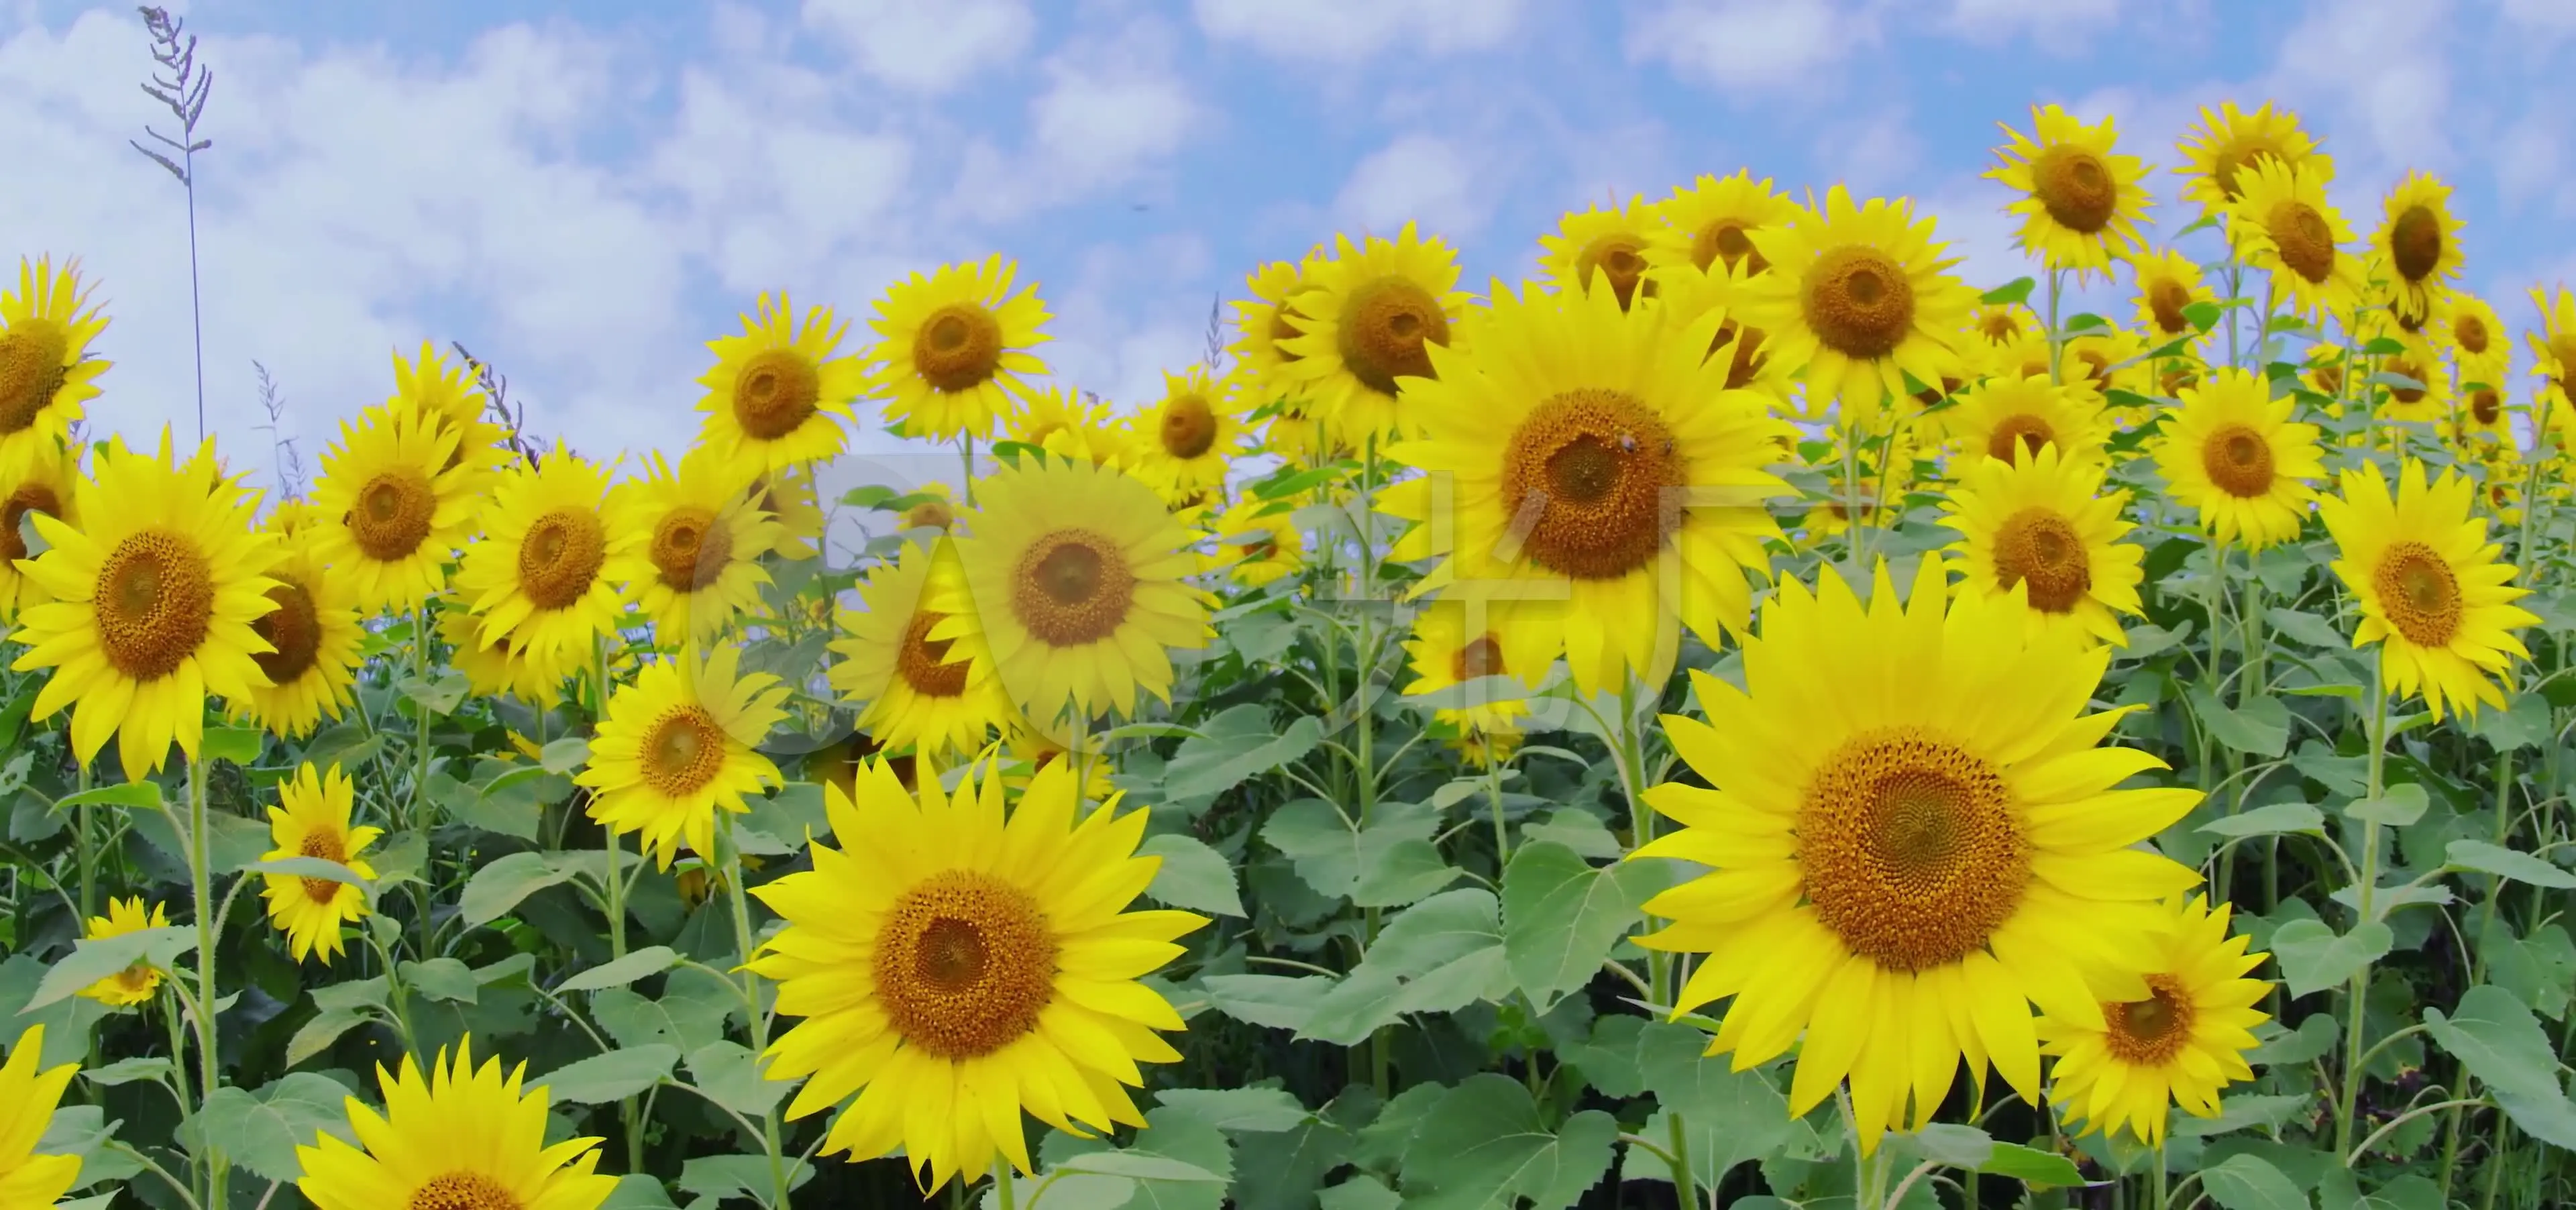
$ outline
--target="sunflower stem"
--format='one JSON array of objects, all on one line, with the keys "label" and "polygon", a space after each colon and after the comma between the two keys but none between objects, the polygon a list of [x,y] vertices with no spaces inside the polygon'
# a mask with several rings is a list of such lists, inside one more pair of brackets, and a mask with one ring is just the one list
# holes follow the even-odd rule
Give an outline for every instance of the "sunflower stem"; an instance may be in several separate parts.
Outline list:
[{"label": "sunflower stem", "polygon": [[1694,1177],[1690,1164],[1688,1143],[1683,1115],[1678,1112],[1668,1114],[1669,1169],[1676,1192],[1676,1202],[1680,1210],[1696,1210],[1696,1193]]},{"label": "sunflower stem", "polygon": [[[397,827],[406,830],[418,826],[426,805],[426,784],[431,762],[431,713],[424,701],[415,698],[414,705],[419,717],[416,739],[415,776],[408,806]],[[429,679],[431,630],[429,607],[425,599],[415,610],[413,622],[414,677],[425,685]],[[411,896],[421,932],[420,951],[424,961],[434,954],[433,922],[429,899],[429,876],[413,881]],[[432,874],[432,855],[427,851],[428,837],[426,828],[422,833],[424,844],[423,874]]]},{"label": "sunflower stem", "polygon": [[2165,1137],[2160,1134],[2154,1152],[2154,1162],[2151,1171],[2151,1196],[2150,1207],[2154,1210],[2166,1210],[2169,1197],[2169,1175]]},{"label": "sunflower stem", "polygon": [[993,1162],[991,1172],[997,1200],[1000,1210],[1016,1210],[1016,1191],[1012,1173],[1008,1166],[1008,1161],[997,1153]]},{"label": "sunflower stem", "polygon": [[2049,374],[2052,385],[2063,383],[2061,364],[2065,340],[2059,324],[2062,283],[2061,272],[2055,268],[2047,269],[2047,312],[2046,321]]},{"label": "sunflower stem", "polygon": [[[217,967],[215,921],[211,913],[210,833],[207,786],[208,759],[194,756],[187,763],[188,804],[190,817],[189,860],[192,896],[198,941],[198,1002],[196,1016],[200,1065],[200,1112],[207,1107],[220,1082],[217,1022]],[[208,1210],[223,1210],[227,1202],[228,1159],[207,1139],[207,1194],[204,1202]]]},{"label": "sunflower stem", "polygon": [[[2366,996],[2372,963],[2364,962],[2351,977],[2348,989],[2347,1057],[2336,1116],[2336,1154],[2350,1156],[2352,1149],[2352,1131],[2360,1086],[2364,1079],[2364,1033],[2366,1022]],[[2367,800],[2377,800],[2383,792],[2384,758],[2388,710],[2385,682],[2385,645],[2375,648],[2368,733]],[[2364,821],[2363,855],[2355,888],[2358,924],[2374,921],[2374,894],[2379,854],[2381,825],[2374,819]]]},{"label": "sunflower stem", "polygon": [[963,504],[970,508],[975,505],[974,488],[976,472],[974,435],[970,432],[961,434],[960,442],[961,462],[961,496]]},{"label": "sunflower stem", "polygon": [[[755,947],[748,916],[748,902],[735,817],[728,811],[717,834],[723,874],[727,885],[746,1007],[746,1026],[753,1055],[762,1057],[767,1049],[767,1015],[760,1002],[760,977],[750,969]],[[774,1207],[788,1208],[788,1178],[782,1155],[778,1105],[774,1100],[763,1116],[763,1143],[770,1174]]]}]

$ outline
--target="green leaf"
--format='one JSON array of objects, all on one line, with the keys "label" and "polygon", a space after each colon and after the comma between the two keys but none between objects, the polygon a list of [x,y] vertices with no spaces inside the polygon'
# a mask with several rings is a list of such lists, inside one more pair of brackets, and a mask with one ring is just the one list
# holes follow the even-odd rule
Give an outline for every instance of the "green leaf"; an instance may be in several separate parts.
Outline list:
[{"label": "green leaf", "polygon": [[1981,302],[1987,305],[2004,306],[2023,303],[2035,288],[2035,280],[2028,276],[2023,276],[1984,293],[1981,297]]},{"label": "green leaf", "polygon": [[1057,1166],[1058,1170],[1121,1177],[1141,1182],[1150,1181],[1203,1183],[1222,1183],[1224,1178],[1202,1167],[1176,1159],[1129,1150],[1092,1152],[1072,1157]]},{"label": "green leaf", "polygon": [[477,870],[463,889],[458,912],[469,927],[480,927],[504,916],[531,894],[572,878],[571,869],[554,865],[543,853],[523,852],[506,855]]},{"label": "green leaf", "polygon": [[2206,686],[2194,686],[2187,692],[2195,714],[2221,744],[2239,753],[2275,759],[2285,752],[2290,734],[2287,707],[2274,697],[2253,697],[2232,707],[2220,702]]},{"label": "green leaf", "polygon": [[2318,1012],[2304,1018],[2295,1031],[2283,1031],[2265,1041],[2246,1056],[2249,1063],[2256,1066],[2304,1066],[2330,1052],[2340,1034],[2339,1023],[2330,1013]]},{"label": "green leaf", "polygon": [[1201,981],[1212,1007],[1238,1020],[1268,1028],[1304,1031],[1320,1001],[1335,988],[1337,980],[1319,975],[1291,976],[1247,974],[1205,976]]},{"label": "green leaf", "polygon": [[1983,1130],[1967,1125],[1936,1123],[1927,1126],[1910,1136],[1910,1143],[1926,1159],[1954,1167],[1976,1170],[1981,1168],[1994,1156],[1995,1140]]},{"label": "green leaf", "polygon": [[158,810],[164,803],[159,785],[148,780],[117,785],[103,786],[66,796],[55,801],[54,808],[60,810],[86,806],[103,806],[142,810]]},{"label": "green leaf", "polygon": [[2537,886],[2557,889],[2576,888],[2576,875],[2535,855],[2515,851],[2487,842],[2463,839],[2451,841],[2446,850],[2447,863],[2462,869],[2488,873]]},{"label": "green leaf", "polygon": [[2226,1210],[2308,1210],[2309,1203],[2306,1195],[2273,1165],[2251,1154],[2241,1153],[2202,1171],[2202,1184],[2209,1197]]},{"label": "green leaf", "polygon": [[2400,783],[2385,787],[2379,797],[2361,799],[2348,804],[2344,812],[2351,818],[2383,826],[2408,827],[2420,820],[2429,807],[2429,799],[2423,787],[2415,783]]},{"label": "green leaf", "polygon": [[1297,1036],[1349,1047],[1410,1012],[1450,1012],[1505,990],[1509,984],[1495,895],[1478,888],[1464,888],[1427,898],[1390,919],[1357,967],[1319,998]]},{"label": "green leaf", "polygon": [[1220,713],[1203,727],[1204,738],[1184,740],[1165,768],[1163,794],[1173,800],[1218,795],[1251,778],[1306,756],[1320,744],[1323,736],[1321,721],[1313,716],[1300,716],[1283,728],[1273,727],[1266,705],[1246,702]]},{"label": "green leaf", "polygon": [[[738,993],[711,976],[682,967],[671,976],[664,996],[658,1000],[647,999],[626,988],[606,988],[592,995],[590,1005],[594,1020],[623,1047],[634,1048],[661,1043],[684,1055],[722,1038],[728,1018],[742,1008]],[[703,996],[690,994],[693,974],[710,994]]]},{"label": "green leaf", "polygon": [[2576,941],[2557,923],[2544,924],[2517,940],[2505,920],[2490,917],[2475,952],[2488,958],[2490,979],[2540,1014],[2554,1020],[2562,1019],[2572,994],[2576,994]]},{"label": "green leaf", "polygon": [[714,1042],[690,1054],[687,1060],[693,1084],[714,1101],[748,1117],[757,1118],[767,1114],[792,1086],[788,1083],[765,1080],[761,1057],[739,1043],[728,1040]]},{"label": "green leaf", "polygon": [[371,901],[374,896],[374,884],[344,864],[317,857],[298,856],[283,858],[264,859],[247,866],[244,872],[292,878],[340,883],[358,887]]},{"label": "green leaf", "polygon": [[1525,1199],[1534,1210],[1562,1210],[1575,1204],[1607,1171],[1618,1128],[1611,1116],[1596,1109],[1573,1114],[1557,1129],[1548,1128],[1526,1086],[1507,1076],[1488,1072],[1470,1077],[1436,1101],[1418,1125],[1404,1154],[1402,1187],[1405,1210],[1509,1210]]},{"label": "green leaf", "polygon": [[1245,916],[1233,867],[1226,859],[1200,840],[1182,833],[1164,833],[1147,838],[1138,848],[1138,855],[1159,857],[1162,863],[1144,894],[1166,905],[1218,915],[1238,917]]},{"label": "green leaf", "polygon": [[472,970],[462,960],[443,956],[419,962],[405,961],[400,966],[402,981],[411,988],[433,999],[454,1003],[473,1004],[478,1000],[479,986]]},{"label": "green leaf", "polygon": [[2323,834],[2324,817],[2316,808],[2305,803],[2284,802],[2271,804],[2231,816],[2222,817],[2201,825],[2198,831],[2229,837],[2240,837],[2291,834]]},{"label": "green leaf", "polygon": [[2378,357],[2389,357],[2401,355],[2406,352],[2406,345],[2393,337],[2378,336],[2365,343],[2357,350],[2359,354]]},{"label": "green leaf", "polygon": [[678,1210],[659,1179],[644,1174],[628,1174],[619,1178],[617,1184],[599,1210]]},{"label": "green leaf", "polygon": [[113,937],[77,940],[73,952],[52,964],[20,1012],[31,1011],[70,998],[91,985],[122,972],[140,962],[168,971],[177,957],[194,950],[197,941],[194,927],[173,925],[142,929]]},{"label": "green leaf", "polygon": [[1612,945],[1641,919],[1640,906],[1652,893],[1649,883],[1658,874],[1643,864],[1621,862],[1597,868],[1564,844],[1541,841],[1525,844],[1512,854],[1502,879],[1503,947],[1515,981],[1542,1013],[1560,997],[1581,989],[1600,973]]},{"label": "green leaf", "polygon": [[[1045,1178],[1012,1178],[1016,1205],[1024,1210],[1122,1210],[1137,1196],[1138,1184],[1129,1178],[1075,1173]],[[979,1206],[983,1210],[1001,1210],[997,1189],[987,1182]],[[1038,1194],[1043,1185],[1043,1198]]]},{"label": "green leaf", "polygon": [[668,1078],[680,1058],[680,1051],[668,1045],[654,1043],[612,1051],[556,1069],[538,1082],[550,1089],[554,1101],[578,1104],[604,1104],[637,1095]]},{"label": "green leaf", "polygon": [[2423,1011],[2425,1031],[2484,1084],[2495,1101],[2516,1124],[2532,1136],[2562,1148],[2576,1149],[2576,1112],[2558,1079],[2559,1063],[2551,1041],[2529,1009],[2505,989],[2484,983],[2465,992],[2453,1013],[2447,1016],[2432,1007]]},{"label": "green leaf", "polygon": [[568,774],[584,766],[590,759],[589,740],[579,737],[568,737],[548,742],[541,750],[540,765],[545,772],[555,774]]},{"label": "green leaf", "polygon": [[405,677],[398,683],[402,695],[434,716],[444,716],[452,713],[470,694],[471,682],[462,671],[450,670],[435,678],[427,680],[415,677]]},{"label": "green leaf", "polygon": [[2303,918],[2282,924],[2273,934],[2269,947],[2294,998],[2344,984],[2358,971],[2387,954],[2394,945],[2394,936],[2387,924],[2372,920],[2357,925],[2350,933],[2339,935],[2321,921]]},{"label": "green leaf", "polygon": [[304,1023],[290,1039],[286,1049],[286,1064],[292,1068],[326,1051],[351,1029],[356,1028],[373,1020],[373,1015],[360,1010],[344,1008],[328,1008],[318,1012]]},{"label": "green leaf", "polygon": [[[2212,329],[2223,313],[2224,308],[2219,303],[2212,301],[2199,301],[2185,305],[2182,313],[2198,332],[2206,333]],[[2203,224],[2210,220],[2204,219]]]},{"label": "green leaf", "polygon": [[265,733],[257,728],[209,727],[204,729],[200,751],[203,759],[228,761],[237,765],[247,766],[255,763],[263,747]]},{"label": "green leaf", "polygon": [[595,991],[628,985],[639,979],[664,972],[677,964],[681,957],[668,946],[654,945],[631,952],[624,957],[579,973],[564,980],[554,989],[560,993]]},{"label": "green leaf", "polygon": [[138,1057],[124,1059],[95,1068],[82,1069],[78,1074],[86,1081],[102,1086],[116,1086],[139,1081],[159,1078],[172,1072],[170,1060],[160,1057]]},{"label": "green leaf", "polygon": [[1374,1177],[1361,1175],[1329,1188],[1315,1191],[1316,1210],[1398,1210],[1403,1200]]},{"label": "green leaf", "polygon": [[[693,1157],[684,1161],[681,1175],[675,1183],[680,1190],[704,1200],[692,1201],[692,1207],[712,1208],[735,1197],[764,1203],[771,1195],[771,1179],[767,1158],[758,1154],[730,1154]],[[812,1165],[792,1158],[788,1160],[788,1186],[792,1192],[812,1177]],[[1054,1205],[1051,1194],[1047,1205]]]},{"label": "green leaf", "polygon": [[2207,1119],[2188,1114],[2175,1116],[2172,1124],[2175,1135],[2189,1137],[2209,1137],[2251,1127],[2277,1130],[2317,1103],[2315,1094],[2229,1096],[2222,1099],[2220,1113]]},{"label": "green leaf", "polygon": [[1294,1096],[1274,1086],[1225,1089],[1169,1089],[1155,1094],[1159,1104],[1177,1109],[1220,1129],[1238,1133],[1279,1133],[1293,1130],[1313,1116]]},{"label": "green leaf", "polygon": [[2070,334],[2108,327],[2110,322],[2098,314],[2088,313],[2078,313],[2067,318],[2061,329],[2064,333]]},{"label": "green leaf", "polygon": [[[1779,1154],[1807,1127],[1789,1115],[1784,1095],[1761,1071],[1735,1072],[1729,1059],[1705,1055],[1709,1035],[1690,1026],[1656,1020],[1638,1032],[1635,1053],[1638,1067],[1659,1108],[1641,1135],[1665,1146],[1671,1133],[1670,1115],[1681,1114],[1693,1177],[1703,1188],[1714,1188],[1733,1167]],[[1631,1146],[1623,1171],[1628,1179],[1671,1181],[1669,1164]]]},{"label": "green leaf", "polygon": [[191,1120],[194,1133],[243,1168],[271,1181],[292,1182],[303,1173],[296,1152],[297,1145],[312,1145],[322,1132],[355,1142],[347,1120],[348,1088],[317,1073],[290,1073],[258,1095],[229,1085],[208,1096],[204,1110]]},{"label": "green leaf", "polygon": [[2352,641],[2328,621],[2318,615],[2276,606],[2264,611],[2264,618],[2276,632],[2290,636],[2309,646],[2331,650],[2348,650]]},{"label": "green leaf", "polygon": [[1977,1170],[1982,1173],[2017,1179],[2034,1189],[2080,1186],[2086,1183],[2080,1171],[2072,1161],[2058,1154],[2019,1144],[1998,1141]]}]

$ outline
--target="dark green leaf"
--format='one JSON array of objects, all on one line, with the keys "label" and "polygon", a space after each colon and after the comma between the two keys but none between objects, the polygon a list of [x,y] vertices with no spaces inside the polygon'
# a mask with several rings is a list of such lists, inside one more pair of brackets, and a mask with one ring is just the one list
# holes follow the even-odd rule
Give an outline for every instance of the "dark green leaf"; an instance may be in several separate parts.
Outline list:
[{"label": "dark green leaf", "polygon": [[1138,855],[1159,857],[1162,863],[1144,894],[1166,905],[1218,915],[1238,917],[1245,916],[1233,866],[1201,840],[1181,833],[1164,833],[1147,838],[1138,848]]},{"label": "dark green leaf", "polygon": [[2306,1195],[2273,1165],[2251,1154],[2239,1153],[2202,1172],[2202,1184],[2209,1197],[2226,1210],[2308,1210],[2309,1204]]},{"label": "dark green leaf", "polygon": [[2302,919],[2283,924],[2273,933],[2269,947],[2293,996],[2304,996],[2323,989],[2340,986],[2362,968],[2387,954],[2395,942],[2388,924],[2371,920],[2357,925],[2350,933],[2339,935],[2320,920]]},{"label": "dark green leaf", "polygon": [[667,1079],[680,1057],[680,1052],[671,1046],[655,1043],[605,1053],[561,1067],[534,1083],[549,1088],[554,1101],[578,1104],[603,1104],[636,1095]]},{"label": "dark green leaf", "polygon": [[579,973],[564,980],[555,990],[561,993],[596,991],[614,987],[624,987],[639,979],[664,972],[678,963],[680,956],[668,946],[656,945],[632,951],[624,957]]},{"label": "dark green leaf", "polygon": [[259,1094],[228,1086],[219,1088],[207,1100],[204,1110],[192,1120],[193,1132],[240,1166],[270,1181],[291,1182],[303,1173],[295,1148],[311,1144],[324,1132],[354,1143],[345,1104],[351,1099],[348,1088],[318,1073],[290,1073]]},{"label": "dark green leaf", "polygon": [[1582,989],[1599,973],[1612,945],[1641,919],[1639,907],[1651,894],[1656,873],[1643,864],[1621,862],[1597,868],[1563,844],[1543,841],[1525,844],[1513,853],[1502,878],[1503,946],[1515,981],[1542,1012],[1559,997]]},{"label": "dark green leaf", "polygon": [[1435,1103],[1417,1128],[1403,1158],[1403,1191],[1406,1210],[1507,1210],[1525,1199],[1534,1210],[1565,1210],[1600,1180],[1607,1168],[1618,1125],[1608,1114],[1592,1109],[1573,1115],[1557,1130],[1547,1127],[1527,1088],[1509,1076],[1487,1073],[1470,1077]]},{"label": "dark green leaf", "polygon": [[2426,1032],[2485,1085],[2490,1095],[2512,1120],[2532,1136],[2562,1148],[2576,1149],[2576,1112],[2558,1079],[2559,1063],[2552,1042],[2530,1010],[2505,989],[2483,983],[2464,994],[2452,1015],[2433,1008],[2423,1010]]},{"label": "dark green leaf", "polygon": [[2535,855],[2515,851],[2487,842],[2463,839],[2451,841],[2446,850],[2448,864],[2463,869],[2493,874],[2536,886],[2558,889],[2576,888],[2576,875]]},{"label": "dark green leaf", "polygon": [[2024,276],[1984,293],[1980,298],[1985,305],[2002,306],[2020,304],[2028,298],[2036,284],[2032,277]]}]

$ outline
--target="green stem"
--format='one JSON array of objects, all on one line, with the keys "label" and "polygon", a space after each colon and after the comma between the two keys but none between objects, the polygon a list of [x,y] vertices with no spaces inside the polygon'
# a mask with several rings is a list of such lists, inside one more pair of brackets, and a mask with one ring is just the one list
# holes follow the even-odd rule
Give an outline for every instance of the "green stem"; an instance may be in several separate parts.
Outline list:
[{"label": "green stem", "polygon": [[[420,952],[424,961],[435,954],[428,886],[432,878],[432,862],[426,848],[431,830],[420,825],[427,805],[426,782],[431,761],[431,712],[425,703],[414,700],[419,719],[416,737],[415,773],[409,807],[399,827],[419,830],[424,843],[423,878],[412,883],[411,896],[421,933]],[[429,605],[423,601],[414,614],[414,678],[426,685],[429,676],[431,631]]]},{"label": "green stem", "polygon": [[[2351,977],[2348,990],[2347,1059],[2336,1116],[2336,1155],[2349,1155],[2352,1148],[2352,1130],[2360,1087],[2364,1080],[2364,1036],[2366,1021],[2366,995],[2372,966],[2366,961]],[[2385,675],[2385,646],[2375,649],[2368,735],[2367,800],[2378,800],[2384,789],[2384,752],[2388,714]],[[2377,821],[2364,821],[2365,835],[2356,892],[2359,923],[2372,922],[2381,828]]]},{"label": "green stem", "polygon": [[[206,1108],[220,1081],[217,1021],[217,958],[211,888],[210,829],[207,787],[208,761],[201,758],[188,761],[187,778],[190,821],[189,858],[192,898],[198,936],[198,999],[196,1016],[200,1064],[200,1111]],[[211,1210],[224,1210],[228,1198],[228,1160],[209,1140],[206,1205]]]},{"label": "green stem", "polygon": [[[1016,1194],[1014,1178],[1007,1161],[997,1153],[993,1164],[992,1175],[1000,1210],[1014,1210]],[[1032,1197],[1033,1210],[1036,1199]]]},{"label": "green stem", "polygon": [[1682,1210],[1696,1210],[1696,1192],[1694,1175],[1690,1167],[1688,1142],[1683,1115],[1679,1112],[1670,1112],[1668,1116],[1670,1149],[1669,1167],[1676,1194],[1677,1206]]},{"label": "green stem", "polygon": [[[1356,654],[1355,710],[1358,818],[1362,830],[1368,826],[1378,792],[1374,748],[1374,678],[1377,637],[1373,621],[1376,589],[1373,508],[1378,456],[1377,437],[1371,434],[1365,445],[1361,491],[1353,509],[1358,526],[1361,583],[1359,589],[1361,612]],[[1390,1092],[1392,1027],[1378,1029],[1371,1038],[1371,1087],[1382,1098]],[[1367,942],[1373,946],[1380,927],[1381,911],[1374,906],[1365,910],[1364,923]]]},{"label": "green stem", "polygon": [[[748,903],[734,817],[728,812],[717,835],[723,874],[727,883],[744,995],[747,1003],[746,1024],[754,1056],[762,1056],[767,1048],[767,1015],[760,1002],[759,977],[750,970],[755,948],[748,916]],[[773,1101],[763,1118],[763,1139],[774,1195],[772,1205],[783,1209],[788,1206],[788,1177],[782,1157],[778,1104]]]},{"label": "green stem", "polygon": [[960,491],[963,504],[970,508],[974,506],[975,460],[975,438],[972,433],[961,435],[961,486]]},{"label": "green stem", "polygon": [[[1642,848],[1656,839],[1656,814],[1643,801],[1643,761],[1636,700],[1637,678],[1631,673],[1624,678],[1619,697],[1619,717],[1614,739],[1614,765],[1629,809],[1632,835],[1636,847]],[[1661,1007],[1675,1003],[1670,955],[1661,949],[1648,951],[1648,981],[1652,1003]]]},{"label": "green stem", "polygon": [[1489,759],[1487,773],[1487,794],[1491,813],[1496,851],[1496,870],[1498,880],[1508,864],[1510,854],[1501,777],[1502,760]]}]

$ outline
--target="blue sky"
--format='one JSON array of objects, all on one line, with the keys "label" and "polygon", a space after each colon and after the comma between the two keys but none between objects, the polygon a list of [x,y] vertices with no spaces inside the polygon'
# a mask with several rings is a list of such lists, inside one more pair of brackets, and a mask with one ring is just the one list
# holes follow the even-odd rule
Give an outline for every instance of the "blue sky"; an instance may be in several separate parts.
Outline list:
[{"label": "blue sky", "polygon": [[[996,251],[1018,258],[1057,314],[1045,353],[1062,378],[1131,405],[1198,354],[1211,299],[1240,296],[1245,272],[1343,231],[1389,231],[1409,217],[1460,247],[1466,285],[1526,274],[1561,211],[1748,166],[1791,189],[1913,196],[1980,286],[2023,273],[1989,168],[1999,120],[2023,126],[2039,101],[2120,118],[2123,150],[2164,165],[2201,104],[2275,99],[2296,109],[2339,162],[2335,198],[2366,235],[2388,183],[2417,166],[2455,185],[2472,286],[2524,327],[2531,284],[2576,284],[2576,83],[2576,0],[1928,0],[1555,0],[946,0],[940,6],[859,0],[734,4],[208,0],[179,6],[217,75],[200,191],[210,416],[233,458],[264,462],[252,359],[276,373],[308,460],[343,418],[391,390],[390,352],[457,339],[507,369],[535,428],[597,454],[685,443],[705,350],[765,288],[840,307],[855,332],[890,277]],[[151,64],[132,6],[0,2],[0,253],[81,253],[113,307],[100,424],[135,435],[192,421],[183,202],[174,182],[124,145],[164,114],[135,87]],[[2156,176],[2167,231],[2188,220]]]}]

